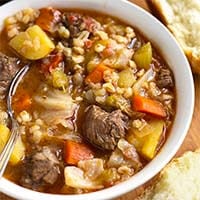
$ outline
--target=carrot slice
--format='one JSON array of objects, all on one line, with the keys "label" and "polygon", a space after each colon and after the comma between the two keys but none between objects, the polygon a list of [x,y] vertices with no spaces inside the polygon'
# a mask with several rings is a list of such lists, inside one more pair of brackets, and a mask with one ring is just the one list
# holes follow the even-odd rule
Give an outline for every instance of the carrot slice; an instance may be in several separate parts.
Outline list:
[{"label": "carrot slice", "polygon": [[136,111],[148,113],[159,117],[166,117],[166,115],[167,115],[165,110],[162,104],[159,102],[155,100],[154,100],[144,97],[137,95],[133,97],[132,104],[133,109]]},{"label": "carrot slice", "polygon": [[14,98],[13,103],[13,107],[14,111],[18,113],[24,110],[25,110],[29,109],[32,103],[32,99],[31,98],[27,91],[26,92],[23,88],[23,90],[18,91],[15,97]]},{"label": "carrot slice", "polygon": [[86,80],[85,78],[86,83],[99,83],[103,81],[103,76],[105,71],[110,70],[108,71],[113,71],[112,69],[106,66],[102,63],[100,63],[86,78]]},{"label": "carrot slice", "polygon": [[85,160],[92,159],[94,157],[94,153],[93,152],[88,145],[87,145],[83,143],[79,143],[74,141],[67,140],[65,143],[65,159],[66,163],[73,165],[77,165],[77,163],[81,160]]}]

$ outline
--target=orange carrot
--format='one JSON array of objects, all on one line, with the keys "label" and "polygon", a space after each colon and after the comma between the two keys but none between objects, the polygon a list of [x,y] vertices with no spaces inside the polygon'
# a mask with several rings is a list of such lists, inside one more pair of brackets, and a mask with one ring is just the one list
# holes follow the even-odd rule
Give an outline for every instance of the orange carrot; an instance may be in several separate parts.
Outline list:
[{"label": "orange carrot", "polygon": [[18,113],[24,110],[25,110],[29,109],[32,103],[32,100],[30,96],[27,92],[28,91],[26,91],[22,89],[23,90],[18,91],[15,97],[14,98],[13,103],[13,107],[14,111]]},{"label": "orange carrot", "polygon": [[162,104],[159,102],[155,100],[154,100],[144,97],[137,95],[133,97],[132,104],[133,109],[136,111],[148,113],[159,117],[166,117],[166,112]]},{"label": "orange carrot", "polygon": [[86,83],[92,83],[90,82],[95,83],[99,83],[103,81],[103,78],[104,72],[108,70],[108,71],[112,71],[112,69],[106,66],[102,63],[100,63],[86,78],[86,80],[85,78]]},{"label": "orange carrot", "polygon": [[75,165],[81,160],[85,160],[92,159],[94,157],[94,153],[93,152],[88,145],[84,144],[85,143],[80,143],[73,141],[67,140],[65,143],[65,159],[66,163],[73,165]]},{"label": "orange carrot", "polygon": [[61,19],[61,15],[60,11],[56,10],[52,8],[44,8],[40,9],[40,14],[38,18],[36,20],[36,24],[42,28],[44,30],[49,32],[53,31],[53,29],[56,23],[58,23]]}]

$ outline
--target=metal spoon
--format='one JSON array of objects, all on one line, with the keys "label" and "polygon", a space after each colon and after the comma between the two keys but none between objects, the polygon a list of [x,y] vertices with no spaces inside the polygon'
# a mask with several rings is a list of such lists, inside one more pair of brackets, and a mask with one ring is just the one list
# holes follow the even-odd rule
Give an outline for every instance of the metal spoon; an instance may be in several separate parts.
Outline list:
[{"label": "metal spoon", "polygon": [[14,113],[12,107],[12,98],[15,93],[17,87],[19,83],[23,77],[29,69],[29,65],[26,65],[18,71],[12,80],[9,87],[6,101],[7,105],[7,112],[10,118],[11,122],[11,133],[10,137],[5,146],[3,150],[0,155],[0,178],[1,178],[4,172],[10,157],[17,139],[19,135],[19,126],[14,116]]}]

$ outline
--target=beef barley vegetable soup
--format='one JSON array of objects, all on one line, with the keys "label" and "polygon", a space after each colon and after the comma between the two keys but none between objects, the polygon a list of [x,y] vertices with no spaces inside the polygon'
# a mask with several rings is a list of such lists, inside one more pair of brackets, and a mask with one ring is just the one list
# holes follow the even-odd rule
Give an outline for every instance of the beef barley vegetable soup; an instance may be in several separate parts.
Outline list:
[{"label": "beef barley vegetable soup", "polygon": [[171,70],[150,41],[145,38],[134,28],[112,17],[87,11],[75,10],[65,10],[48,7],[37,10],[29,8],[21,11],[7,18],[0,36],[0,132],[0,149],[1,151],[10,134],[5,98],[11,80],[19,69],[26,64],[30,65],[30,69],[19,85],[15,94],[12,105],[19,125],[20,136],[16,144],[5,173],[6,178],[24,187],[43,192],[69,194],[86,193],[109,187],[128,179],[139,171],[154,158],[164,143],[172,125],[175,113],[175,84]]}]

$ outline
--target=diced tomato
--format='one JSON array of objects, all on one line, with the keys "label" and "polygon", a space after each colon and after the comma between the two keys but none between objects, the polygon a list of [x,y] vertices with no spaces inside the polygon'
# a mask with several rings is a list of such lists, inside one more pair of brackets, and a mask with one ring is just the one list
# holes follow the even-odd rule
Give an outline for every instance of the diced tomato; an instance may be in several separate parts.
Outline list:
[{"label": "diced tomato", "polygon": [[68,20],[70,24],[74,24],[78,19],[78,16],[74,14],[70,14],[68,17]]},{"label": "diced tomato", "polygon": [[84,43],[85,47],[88,48],[88,49],[92,47],[93,43],[93,41],[89,39],[87,39]]},{"label": "diced tomato", "polygon": [[46,74],[47,73],[51,72],[51,71],[57,67],[59,63],[63,61],[63,54],[59,53],[55,54],[49,55],[49,57],[44,59],[46,60],[44,61],[43,62],[41,66],[41,72]]}]

